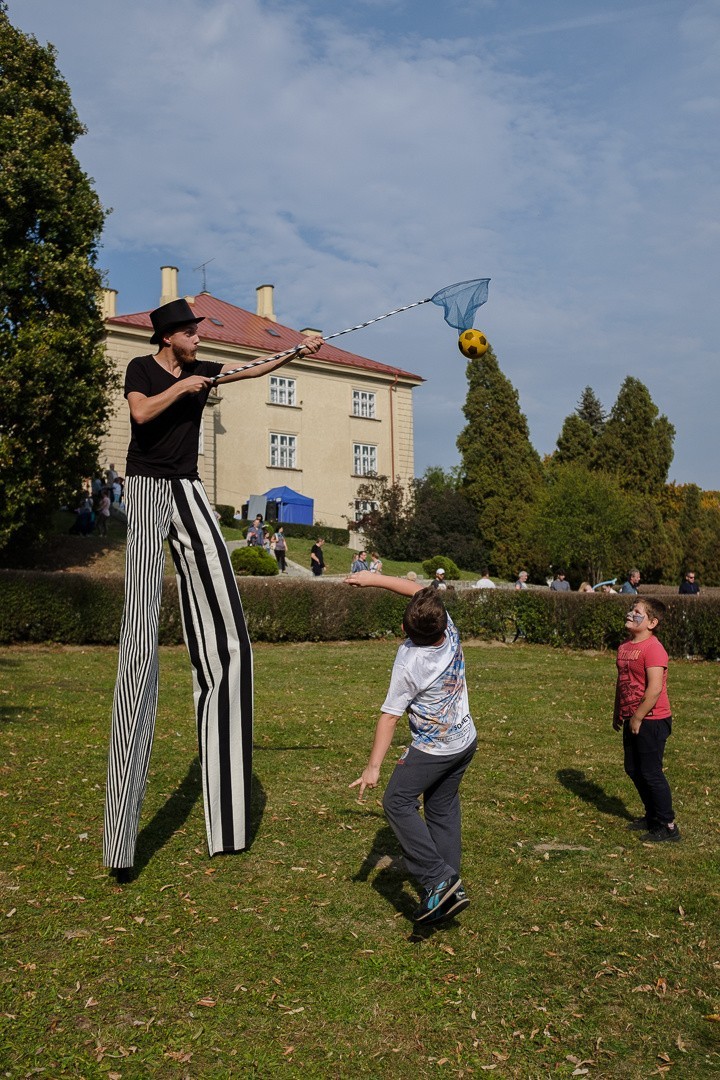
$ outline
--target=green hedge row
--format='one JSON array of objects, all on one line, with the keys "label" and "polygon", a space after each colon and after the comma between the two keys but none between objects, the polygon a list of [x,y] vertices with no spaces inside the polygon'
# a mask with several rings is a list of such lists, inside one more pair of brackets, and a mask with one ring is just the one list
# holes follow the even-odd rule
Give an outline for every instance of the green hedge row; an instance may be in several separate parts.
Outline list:
[{"label": "green hedge row", "polygon": [[[532,643],[587,649],[616,648],[623,638],[624,617],[629,605],[629,597],[499,589],[495,590],[464,590],[446,594],[448,607],[464,639],[511,641],[518,637]],[[238,581],[252,640],[269,642],[354,640],[398,636],[406,600],[383,590],[362,589],[319,581],[242,578]],[[117,644],[125,583],[122,575],[95,577],[85,574],[0,570],[0,644],[56,642],[66,644]],[[697,656],[707,659],[720,658],[720,597],[686,597],[664,596],[668,611],[659,636],[671,656]],[[182,633],[175,578],[166,578],[161,614],[160,641],[163,645],[181,643]]]}]

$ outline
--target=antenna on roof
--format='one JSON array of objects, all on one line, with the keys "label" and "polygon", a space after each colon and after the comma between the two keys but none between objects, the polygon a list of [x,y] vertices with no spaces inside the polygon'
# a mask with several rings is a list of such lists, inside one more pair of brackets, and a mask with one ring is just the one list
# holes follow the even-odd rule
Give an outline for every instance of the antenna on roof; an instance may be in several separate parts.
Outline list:
[{"label": "antenna on roof", "polygon": [[207,292],[207,283],[206,268],[212,261],[216,261],[212,258],[202,263],[197,267],[193,268],[193,272],[202,271],[202,292]]}]

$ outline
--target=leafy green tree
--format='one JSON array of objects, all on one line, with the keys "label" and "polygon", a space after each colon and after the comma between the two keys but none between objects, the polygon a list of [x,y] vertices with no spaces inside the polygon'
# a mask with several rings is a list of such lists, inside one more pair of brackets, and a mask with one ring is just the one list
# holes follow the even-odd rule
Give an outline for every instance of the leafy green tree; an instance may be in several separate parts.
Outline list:
[{"label": "leafy green tree", "polygon": [[622,384],[616,401],[597,441],[595,459],[597,466],[608,472],[616,473],[620,484],[629,491],[660,495],[666,481],[673,454],[674,428],[666,416],[660,414],[646,386],[629,375]]},{"label": "leafy green tree", "polygon": [[38,533],[51,510],[74,493],[96,465],[99,442],[109,410],[113,372],[102,345],[103,326],[96,304],[102,280],[95,264],[104,213],[90,181],[77,162],[71,147],[84,131],[72,104],[69,88],[56,69],[54,49],[13,28],[0,1],[0,315],[0,551]]},{"label": "leafy green tree", "polygon": [[357,499],[377,503],[377,508],[366,515],[360,523],[369,546],[376,549],[385,557],[403,560],[421,560],[437,554],[445,555],[465,569],[479,569],[485,558],[485,550],[477,531],[477,516],[473,506],[458,487],[457,478],[438,467],[430,467],[422,477],[414,480],[406,489],[398,482],[391,484],[385,476],[370,477],[358,487]]},{"label": "leafy green tree", "polygon": [[500,369],[492,347],[484,356],[469,361],[467,367],[468,391],[463,411],[467,422],[457,441],[460,453],[464,492],[477,511],[479,532],[488,548],[488,562],[496,573],[508,577],[516,573],[520,565],[527,562],[529,554],[525,541],[527,514],[543,484],[542,469],[539,456],[531,444],[527,421],[520,409],[517,391]]},{"label": "leafy green tree", "polygon": [[528,524],[529,539],[538,555],[548,567],[563,565],[570,578],[589,580],[596,583],[614,574],[625,555],[627,533],[631,531],[635,512],[634,500],[619,487],[613,475],[591,470],[584,465],[572,463],[563,465],[553,465],[548,471],[547,486],[537,501]]},{"label": "leafy green tree", "polygon": [[684,497],[679,519],[679,529],[682,540],[682,569],[694,568],[701,576],[704,571],[704,551],[706,544],[705,515],[702,505],[702,491],[696,484],[689,484],[684,486]]}]

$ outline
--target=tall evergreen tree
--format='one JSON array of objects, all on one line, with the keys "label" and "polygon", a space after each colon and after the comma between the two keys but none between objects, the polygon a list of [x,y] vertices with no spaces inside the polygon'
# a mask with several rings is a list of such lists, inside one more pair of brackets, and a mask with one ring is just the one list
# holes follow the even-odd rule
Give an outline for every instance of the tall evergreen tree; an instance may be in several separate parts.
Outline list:
[{"label": "tall evergreen tree", "polygon": [[565,419],[552,459],[553,464],[577,464],[593,468],[595,464],[595,451],[598,438],[602,432],[606,418],[606,414],[600,402],[591,387],[587,386],[583,391],[579,402],[574,412]]},{"label": "tall evergreen tree", "polygon": [[105,216],[91,183],[77,162],[71,147],[84,131],[72,103],[69,88],[56,69],[55,51],[13,27],[0,1],[0,303],[0,550],[37,532],[49,511],[74,492],[96,464],[99,441],[108,412],[113,375],[101,341],[104,328],[96,304],[102,281],[96,266],[97,247]]},{"label": "tall evergreen tree", "polygon": [[577,464],[586,466],[591,462],[596,439],[591,426],[576,413],[572,413],[564,421],[562,430],[556,444],[557,448],[552,458],[552,462],[560,465],[569,464]]},{"label": "tall evergreen tree", "polygon": [[598,437],[602,432],[607,416],[602,404],[589,385],[583,391],[576,410],[576,415],[583,421],[589,425],[594,436]]},{"label": "tall evergreen tree", "polygon": [[610,415],[604,426],[596,447],[596,460],[599,467],[617,474],[621,485],[629,490],[657,495],[662,492],[673,456],[673,444],[675,429],[666,416],[660,414],[646,386],[638,380],[629,376],[624,380]]},{"label": "tall evergreen tree", "polygon": [[467,366],[468,392],[463,410],[467,423],[457,440],[461,461],[464,492],[477,510],[479,532],[487,546],[492,569],[504,576],[511,576],[527,558],[527,548],[524,539],[526,517],[530,506],[542,486],[542,469],[539,456],[531,444],[527,422],[520,409],[517,391],[500,369],[491,347],[484,356],[470,360]]}]

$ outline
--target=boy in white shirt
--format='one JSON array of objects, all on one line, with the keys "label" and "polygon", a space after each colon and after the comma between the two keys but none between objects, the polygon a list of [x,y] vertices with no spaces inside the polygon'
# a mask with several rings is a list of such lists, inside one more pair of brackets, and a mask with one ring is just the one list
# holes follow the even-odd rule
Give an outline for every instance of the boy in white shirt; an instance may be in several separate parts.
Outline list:
[{"label": "boy in white shirt", "polygon": [[[403,851],[407,868],[423,888],[421,903],[412,916],[415,923],[436,923],[460,912],[469,905],[460,874],[461,846],[460,783],[478,745],[475,728],[469,711],[464,659],[458,633],[444,606],[440,593],[433,587],[423,588],[409,579],[380,576],[369,572],[356,573],[345,579],[350,585],[380,587],[411,598],[402,621],[407,638],[399,647],[368,762],[361,776],[349,786],[359,786],[359,802],[367,789],[378,785],[380,768],[393,739],[398,718],[408,711],[412,741],[397,763],[383,796],[383,808]],[[422,794],[424,818],[419,812]]]}]

